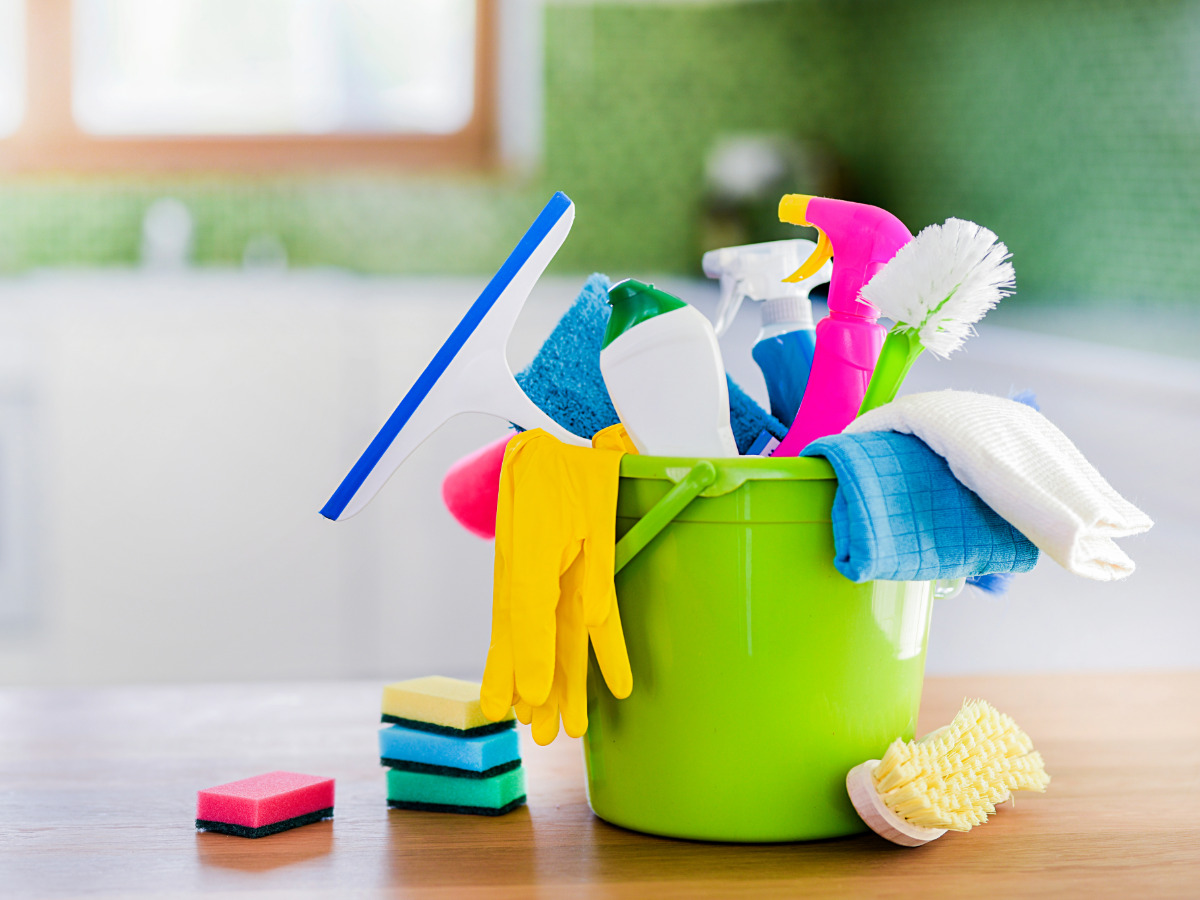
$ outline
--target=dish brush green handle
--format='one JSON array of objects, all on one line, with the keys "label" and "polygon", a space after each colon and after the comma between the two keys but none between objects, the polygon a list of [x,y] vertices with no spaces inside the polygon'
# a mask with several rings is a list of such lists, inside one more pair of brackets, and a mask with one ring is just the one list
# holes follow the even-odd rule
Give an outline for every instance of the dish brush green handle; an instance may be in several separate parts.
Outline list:
[{"label": "dish brush green handle", "polygon": [[900,330],[893,328],[887,335],[862,403],[858,412],[858,417],[893,400],[915,360],[924,349],[919,338],[919,332],[909,329]]}]

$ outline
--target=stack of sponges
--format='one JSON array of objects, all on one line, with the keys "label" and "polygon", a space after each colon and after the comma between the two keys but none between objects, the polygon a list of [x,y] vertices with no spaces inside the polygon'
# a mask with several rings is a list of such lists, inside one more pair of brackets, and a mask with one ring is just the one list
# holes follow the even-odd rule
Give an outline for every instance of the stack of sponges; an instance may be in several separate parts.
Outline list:
[{"label": "stack of sponges", "polygon": [[395,808],[494,816],[507,814],[526,802],[524,778],[513,711],[499,723],[488,720],[480,709],[480,684],[439,676],[429,676],[387,685],[383,691],[382,721],[390,725],[379,731],[381,765],[387,766],[388,806]]}]

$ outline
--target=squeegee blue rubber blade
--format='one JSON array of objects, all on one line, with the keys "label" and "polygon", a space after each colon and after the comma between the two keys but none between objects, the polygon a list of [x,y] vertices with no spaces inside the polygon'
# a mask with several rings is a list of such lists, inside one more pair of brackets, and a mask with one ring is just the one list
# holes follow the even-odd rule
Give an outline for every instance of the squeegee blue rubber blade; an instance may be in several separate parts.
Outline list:
[{"label": "squeegee blue rubber blade", "polygon": [[324,517],[336,521],[408,421],[512,280],[555,225],[573,204],[562,191],[555,193],[510,255],[462,319],[374,438],[320,512]]}]

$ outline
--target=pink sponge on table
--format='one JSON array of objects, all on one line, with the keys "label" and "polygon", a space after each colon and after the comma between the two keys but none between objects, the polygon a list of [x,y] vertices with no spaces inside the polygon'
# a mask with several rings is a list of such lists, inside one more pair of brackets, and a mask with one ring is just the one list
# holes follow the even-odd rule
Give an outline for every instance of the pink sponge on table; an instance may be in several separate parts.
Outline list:
[{"label": "pink sponge on table", "polygon": [[277,771],[198,791],[196,828],[246,837],[257,838],[332,817],[334,804],[334,780],[296,773]]},{"label": "pink sponge on table", "polygon": [[487,539],[494,539],[500,475],[506,446],[514,434],[509,434],[459,460],[447,472],[442,483],[442,495],[446,507],[461,525],[476,536]]}]

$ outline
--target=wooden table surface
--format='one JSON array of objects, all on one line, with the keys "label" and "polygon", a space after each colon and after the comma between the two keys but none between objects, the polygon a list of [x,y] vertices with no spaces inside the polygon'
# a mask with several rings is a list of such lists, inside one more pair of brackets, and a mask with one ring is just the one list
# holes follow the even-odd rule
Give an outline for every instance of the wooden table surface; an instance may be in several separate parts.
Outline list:
[{"label": "wooden table surface", "polygon": [[[811,843],[755,846],[693,843],[645,836],[607,825],[588,810],[579,742],[561,738],[548,749],[525,743],[530,806],[498,819],[387,810],[375,743],[380,684],[251,685],[0,691],[0,897],[263,895],[282,897],[638,897],[669,898],[804,897],[1200,897],[1200,674],[928,678],[919,734],[949,721],[964,696],[981,696],[1015,717],[1042,752],[1054,781],[1046,795],[1019,795],[1017,804],[968,834],[952,833],[920,850],[897,849],[873,835]],[[336,819],[255,841],[193,830],[196,790],[273,769],[287,769],[337,778]]]}]

